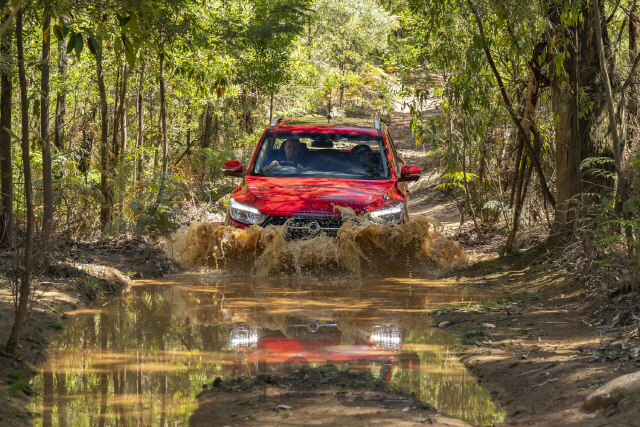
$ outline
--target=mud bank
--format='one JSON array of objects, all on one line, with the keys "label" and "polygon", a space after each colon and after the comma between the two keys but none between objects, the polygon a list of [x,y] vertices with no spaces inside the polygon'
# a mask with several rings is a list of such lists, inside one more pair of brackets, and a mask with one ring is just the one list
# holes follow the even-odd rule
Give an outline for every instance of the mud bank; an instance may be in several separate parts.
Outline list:
[{"label": "mud bank", "polygon": [[249,270],[260,276],[266,276],[279,273],[313,273],[344,272],[350,275],[360,276],[365,272],[390,274],[395,271],[431,271],[463,265],[468,257],[461,245],[442,236],[442,225],[435,219],[422,217],[397,226],[388,226],[378,223],[362,222],[357,218],[349,216],[337,233],[337,239],[323,235],[303,240],[286,240],[286,225],[261,227],[253,226],[248,229],[238,229],[213,223],[194,223],[187,229],[182,229],[176,233],[167,249],[168,254],[188,268],[202,267]]},{"label": "mud bank", "polygon": [[[128,291],[132,283],[131,277],[159,277],[172,270],[161,252],[151,247],[146,242],[126,241],[98,244],[80,244],[63,248],[65,256],[46,270],[44,274],[34,277],[30,309],[18,350],[14,356],[0,352],[0,426],[33,425],[41,414],[31,412],[26,408],[33,395],[32,380],[37,371],[49,356],[49,334],[54,331],[67,328],[68,312],[91,306],[101,296],[121,294]],[[14,321],[14,312],[12,286],[4,276],[0,276],[0,345],[5,345]],[[14,257],[13,253],[3,252],[0,256],[0,271],[8,271],[13,267]]]},{"label": "mud bank", "polygon": [[[565,274],[551,271],[543,265],[531,266],[529,262],[541,255],[534,250],[524,256],[479,263],[460,272],[460,283],[497,293],[496,300],[466,308],[445,307],[434,311],[434,322],[442,330],[456,335],[460,341],[461,360],[467,368],[491,394],[493,401],[505,408],[507,420],[495,426],[640,426],[640,412],[635,395],[627,396],[622,403],[592,412],[585,411],[582,406],[589,395],[612,379],[640,370],[640,341],[637,326],[623,327],[600,313],[609,303],[589,295],[583,284],[567,279]],[[632,302],[621,293],[617,305],[621,308]]]}]

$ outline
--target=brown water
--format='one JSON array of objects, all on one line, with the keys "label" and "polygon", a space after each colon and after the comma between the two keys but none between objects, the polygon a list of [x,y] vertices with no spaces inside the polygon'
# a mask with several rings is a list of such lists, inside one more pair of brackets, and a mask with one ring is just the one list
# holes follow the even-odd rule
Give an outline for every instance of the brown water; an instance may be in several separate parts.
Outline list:
[{"label": "brown water", "polygon": [[489,395],[466,371],[454,353],[455,337],[430,326],[434,321],[427,313],[445,304],[473,304],[489,297],[475,291],[454,287],[450,281],[420,279],[332,280],[303,276],[264,279],[256,276],[234,277],[221,272],[180,276],[163,281],[138,281],[128,295],[98,301],[94,307],[71,313],[62,330],[50,334],[50,354],[33,387],[40,393],[33,401],[31,411],[43,414],[37,425],[74,426],[188,426],[189,415],[197,408],[196,395],[215,378],[271,372],[288,372],[304,364],[314,366],[332,363],[341,368],[366,370],[436,406],[439,410],[478,425],[488,425],[503,420],[504,412],[491,401]]},{"label": "brown water", "polygon": [[194,223],[176,233],[166,248],[169,255],[187,267],[221,268],[248,271],[264,277],[279,273],[298,274],[312,273],[325,275],[329,272],[361,277],[373,272],[389,276],[396,272],[404,274],[408,271],[424,272],[436,269],[449,268],[464,264],[468,257],[459,242],[449,240],[442,236],[443,227],[435,218],[419,217],[405,224],[387,226],[355,215],[350,208],[337,207],[345,221],[337,232],[337,239],[322,235],[309,239],[291,241],[286,239],[287,225],[260,227],[255,225],[248,229],[239,229],[214,223]]}]

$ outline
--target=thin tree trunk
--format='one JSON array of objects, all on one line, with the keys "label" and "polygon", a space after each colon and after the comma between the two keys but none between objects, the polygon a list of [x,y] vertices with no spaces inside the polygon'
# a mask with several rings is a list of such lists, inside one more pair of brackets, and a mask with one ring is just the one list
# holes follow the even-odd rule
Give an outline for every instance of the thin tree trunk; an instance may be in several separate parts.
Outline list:
[{"label": "thin tree trunk", "polygon": [[[118,135],[120,131],[120,124],[119,120],[120,116],[120,106],[121,100],[120,95],[121,91],[120,89],[121,73],[119,66],[115,85],[114,89],[115,95],[115,100],[113,114],[112,142],[111,147],[113,156],[111,158],[112,168],[116,169],[120,155],[120,143],[119,145]],[[123,73],[125,66],[123,63]]]},{"label": "thin tree trunk", "polygon": [[274,97],[273,92],[270,97],[270,112],[269,123],[271,123],[273,119],[273,113],[274,101]]},{"label": "thin tree trunk", "polygon": [[[57,96],[55,128],[55,137],[54,144],[58,150],[64,150],[64,131],[66,111],[66,91],[63,89],[58,91]],[[59,72],[62,82],[66,81],[68,73],[68,59],[66,51],[67,49],[67,39],[63,36],[58,42],[58,64]]]},{"label": "thin tree trunk", "polygon": [[202,139],[201,143],[203,148],[211,148],[212,124],[212,113],[211,111],[213,107],[210,103],[208,103],[203,114],[204,114],[204,126]]},{"label": "thin tree trunk", "polygon": [[[12,107],[12,80],[9,74],[2,74],[0,77],[0,173],[1,177],[0,182],[0,194],[2,201],[2,205],[0,209],[0,246],[9,245],[14,245],[13,234],[14,225],[13,214],[13,174],[11,140],[11,135],[6,129],[11,129]],[[7,37],[1,40],[0,51],[4,55],[9,55],[11,51],[11,39]]]},{"label": "thin tree trunk", "polygon": [[138,179],[141,180],[143,175],[144,157],[144,98],[143,94],[145,74],[145,65],[143,64],[141,69],[137,97],[137,137],[136,142],[137,154],[137,171]]},{"label": "thin tree trunk", "polygon": [[160,56],[160,105],[161,111],[160,111],[162,127],[163,148],[162,167],[162,178],[156,201],[156,206],[164,201],[164,191],[166,178],[168,170],[168,141],[167,136],[166,113],[165,81],[164,80],[164,58],[162,54]]},{"label": "thin tree trunk", "polygon": [[511,201],[511,208],[513,208],[512,225],[505,247],[512,247],[515,241],[515,240],[519,226],[519,221],[522,209],[522,195],[526,172],[526,156],[518,160],[519,167],[515,168],[518,172],[515,178],[514,185],[515,183],[515,188],[512,194]]},{"label": "thin tree trunk", "polygon": [[159,148],[162,140],[161,123],[161,118],[159,115],[158,120],[158,122],[156,128],[157,129],[155,137],[154,163],[153,168],[154,175],[157,171],[160,160]]},{"label": "thin tree trunk", "polygon": [[103,198],[101,206],[100,218],[103,229],[111,219],[111,212],[112,200],[110,188],[108,181],[109,170],[108,153],[108,108],[104,75],[102,64],[102,45],[96,56],[96,63],[97,81],[99,92],[101,116],[101,140],[100,153],[101,175],[101,191]]},{"label": "thin tree trunk", "polygon": [[214,118],[213,129],[214,132],[213,137],[213,148],[217,150],[220,146],[220,118],[218,114],[216,114]]},{"label": "thin tree trunk", "polygon": [[189,113],[186,124],[187,129],[186,132],[186,147],[185,154],[190,156],[191,152],[191,127],[192,115],[193,114]]},{"label": "thin tree trunk", "polygon": [[464,182],[467,205],[473,221],[475,230],[477,234],[479,240],[485,245],[486,241],[478,225],[476,217],[475,212],[471,203],[468,184],[466,169],[466,145],[463,141],[463,146],[462,165]]},{"label": "thin tree trunk", "polygon": [[23,8],[18,13],[16,24],[16,40],[18,61],[21,103],[22,147],[22,158],[24,173],[24,186],[26,210],[26,231],[24,247],[25,252],[22,279],[20,285],[20,295],[18,307],[11,333],[6,346],[7,351],[13,353],[17,348],[18,342],[22,333],[23,325],[26,316],[30,291],[31,273],[31,262],[33,246],[34,224],[31,171],[30,164],[30,155],[28,99],[25,67],[23,37]]},{"label": "thin tree trunk", "polygon": [[126,155],[127,149],[127,143],[128,135],[127,128],[128,126],[126,106],[126,101],[125,99],[124,112],[122,116],[122,158],[124,159]]},{"label": "thin tree trunk", "polygon": [[44,203],[42,232],[43,258],[46,258],[46,253],[49,246],[53,221],[53,191],[51,147],[49,119],[49,104],[50,62],[51,12],[49,2],[44,5],[46,10],[43,26],[43,35],[41,75],[41,138],[44,142],[44,146],[42,151],[43,173],[43,199]]},{"label": "thin tree trunk", "polygon": [[120,103],[118,111],[119,121],[121,128],[117,130],[122,133],[122,141],[119,145],[119,151],[115,153],[119,158],[123,158],[126,145],[126,100],[127,78],[128,73],[126,61],[123,67],[122,77],[119,100],[120,98]]}]

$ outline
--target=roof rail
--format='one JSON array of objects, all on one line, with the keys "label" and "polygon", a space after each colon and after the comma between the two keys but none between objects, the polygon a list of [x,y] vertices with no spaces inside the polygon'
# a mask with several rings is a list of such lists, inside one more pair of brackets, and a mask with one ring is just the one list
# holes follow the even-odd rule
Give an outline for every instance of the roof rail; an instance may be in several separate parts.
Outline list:
[{"label": "roof rail", "polygon": [[381,129],[380,117],[379,119],[379,117],[375,117],[374,121],[375,125],[375,129]]},{"label": "roof rail", "polygon": [[280,115],[274,118],[273,119],[270,126],[272,127],[276,125],[279,121],[283,119],[283,115]]},{"label": "roof rail", "polygon": [[381,124],[380,119],[379,117],[375,117],[374,121],[374,125],[375,129],[377,129],[379,135],[381,135]]}]

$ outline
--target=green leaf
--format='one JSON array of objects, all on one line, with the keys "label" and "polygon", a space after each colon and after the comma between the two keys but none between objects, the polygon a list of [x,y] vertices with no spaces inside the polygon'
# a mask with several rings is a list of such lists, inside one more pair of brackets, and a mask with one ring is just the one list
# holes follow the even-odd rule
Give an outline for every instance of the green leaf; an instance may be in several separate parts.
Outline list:
[{"label": "green leaf", "polygon": [[138,25],[138,21],[137,17],[135,13],[130,14],[130,20],[126,26],[129,34],[133,35],[137,34],[139,29]]},{"label": "green leaf", "polygon": [[135,55],[132,51],[132,49],[127,49],[129,48],[125,49],[125,57],[129,66],[132,68],[135,64]]},{"label": "green leaf", "polygon": [[64,37],[63,29],[61,26],[57,25],[56,25],[53,27],[53,31],[55,36],[58,41],[62,40]]},{"label": "green leaf", "polygon": [[18,138],[14,132],[9,128],[5,127],[2,128],[13,138],[15,139],[19,139]]},{"label": "green leaf", "polygon": [[8,0],[0,0],[0,9],[5,7],[8,3]]},{"label": "green leaf", "polygon": [[120,27],[124,27],[131,19],[131,14],[130,16],[122,17],[120,15],[116,15],[117,18],[119,22]]},{"label": "green leaf", "polygon": [[84,42],[83,37],[81,33],[76,33],[74,37],[74,47],[77,58],[80,59],[83,48]]},{"label": "green leaf", "polygon": [[145,39],[142,42],[148,47],[153,50],[157,50],[157,46],[150,41],[151,40]]},{"label": "green leaf", "polygon": [[100,46],[99,44],[93,35],[92,35],[88,38],[88,42],[87,44],[90,51],[94,56],[96,56],[100,50]]},{"label": "green leaf", "polygon": [[75,46],[75,45],[73,41],[74,40],[70,40],[70,41],[67,46],[67,54],[70,54],[73,50]]},{"label": "green leaf", "polygon": [[121,37],[117,36],[115,39],[114,44],[114,49],[116,53],[117,56],[119,57],[123,49]]}]

